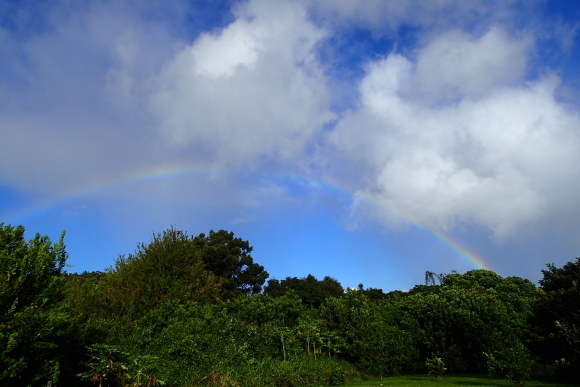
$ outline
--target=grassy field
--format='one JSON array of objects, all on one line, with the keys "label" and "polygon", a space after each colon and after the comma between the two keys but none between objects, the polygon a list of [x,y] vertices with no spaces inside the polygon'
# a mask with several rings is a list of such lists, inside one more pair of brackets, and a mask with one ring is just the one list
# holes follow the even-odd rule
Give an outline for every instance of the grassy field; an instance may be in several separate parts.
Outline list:
[{"label": "grassy field", "polygon": [[[444,376],[442,382],[435,379],[434,377],[425,375],[411,375],[403,376],[391,377],[366,381],[357,381],[347,386],[365,387],[376,386],[404,386],[408,387],[419,386],[423,387],[434,386],[440,387],[449,386],[471,386],[486,387],[509,386],[514,386],[511,382],[504,378],[494,378],[483,375],[450,375]],[[545,381],[529,380],[525,382],[525,387],[546,387],[550,386],[557,387],[570,387],[570,384],[561,384]]]}]

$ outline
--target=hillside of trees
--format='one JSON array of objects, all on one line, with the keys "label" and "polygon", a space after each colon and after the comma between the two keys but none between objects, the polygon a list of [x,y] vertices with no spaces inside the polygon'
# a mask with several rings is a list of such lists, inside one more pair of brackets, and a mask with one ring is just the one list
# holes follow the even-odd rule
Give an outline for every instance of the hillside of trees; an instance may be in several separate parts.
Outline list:
[{"label": "hillside of trees", "polygon": [[437,274],[427,271],[425,281],[407,292],[362,288],[345,290],[333,277],[318,279],[311,275],[301,278],[270,279],[264,267],[252,261],[252,246],[224,229],[194,236],[172,228],[154,236],[151,242],[138,244],[134,253],[118,257],[114,266],[102,272],[67,273],[64,235],[56,242],[38,234],[27,241],[24,227],[0,224],[0,385],[9,387],[36,386],[179,386],[303,386],[342,385],[357,377],[420,373],[496,373],[519,385],[533,374],[578,381],[580,376],[580,257],[560,267],[548,264],[538,285],[518,277],[504,278],[489,270],[474,270],[463,273]]}]

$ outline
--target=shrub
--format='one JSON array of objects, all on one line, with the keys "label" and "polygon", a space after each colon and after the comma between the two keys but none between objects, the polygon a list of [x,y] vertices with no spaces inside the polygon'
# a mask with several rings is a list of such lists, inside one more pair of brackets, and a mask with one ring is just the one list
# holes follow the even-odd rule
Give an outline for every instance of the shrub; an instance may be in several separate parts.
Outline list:
[{"label": "shrub", "polygon": [[525,380],[530,378],[532,362],[525,347],[520,342],[516,342],[511,345],[490,353],[484,353],[484,355],[487,359],[488,363],[488,370],[490,374],[496,373],[505,376],[516,386],[522,386]]},{"label": "shrub", "polygon": [[319,386],[323,385],[332,386],[336,386],[343,385],[346,381],[346,372],[340,364],[333,360],[327,359],[323,359],[315,360],[309,357],[305,357],[289,361],[275,361],[270,364],[275,367],[269,371],[274,375],[274,385],[277,387],[298,387]]},{"label": "shrub", "polygon": [[438,380],[442,380],[441,376],[442,376],[445,370],[446,370],[445,365],[442,359],[434,354],[432,354],[431,358],[427,358],[425,363],[427,367],[429,375],[434,375],[436,376]]}]

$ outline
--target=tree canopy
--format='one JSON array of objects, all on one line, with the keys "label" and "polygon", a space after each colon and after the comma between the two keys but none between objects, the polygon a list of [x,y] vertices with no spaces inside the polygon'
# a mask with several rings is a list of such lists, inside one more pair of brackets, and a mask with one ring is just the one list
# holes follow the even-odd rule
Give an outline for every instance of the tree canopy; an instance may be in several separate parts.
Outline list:
[{"label": "tree canopy", "polygon": [[40,383],[47,380],[59,369],[58,341],[62,338],[59,334],[62,326],[62,321],[52,308],[61,298],[64,281],[63,272],[68,256],[65,249],[63,232],[58,242],[53,243],[49,237],[36,234],[29,242],[25,238],[25,228],[21,226],[14,227],[0,222],[0,379],[3,385],[25,385],[29,383]]},{"label": "tree canopy", "polygon": [[535,338],[533,347],[538,356],[548,363],[554,365],[560,374],[571,380],[577,380],[580,376],[580,257],[558,268],[553,264],[547,264],[547,270],[542,271],[543,277],[539,282],[542,291],[534,303],[534,314],[531,320],[534,330]]},{"label": "tree canopy", "polygon": [[100,286],[103,298],[106,302],[108,312],[120,318],[127,317],[133,320],[145,314],[157,306],[170,301],[185,302],[191,301],[214,302],[221,296],[222,280],[216,275],[206,268],[203,258],[203,253],[185,232],[171,228],[162,233],[153,236],[153,240],[148,244],[140,243],[135,253],[119,257],[114,267],[109,269],[109,275],[102,280]]},{"label": "tree canopy", "polygon": [[302,303],[309,306],[317,308],[329,297],[337,297],[343,295],[344,290],[340,283],[335,279],[327,276],[322,280],[317,280],[314,276],[309,274],[308,276],[303,278],[289,277],[281,281],[275,279],[269,280],[267,285],[264,289],[264,293],[274,296],[281,296],[293,291],[296,295],[302,299]]},{"label": "tree canopy", "polygon": [[238,294],[254,295],[260,292],[265,281],[269,276],[262,266],[254,262],[250,254],[253,248],[248,241],[244,241],[240,238],[235,238],[234,233],[223,230],[215,231],[211,230],[207,236],[203,232],[192,240],[194,245],[199,249],[202,259],[205,264],[207,269],[224,280],[222,284],[225,297],[230,298]]}]

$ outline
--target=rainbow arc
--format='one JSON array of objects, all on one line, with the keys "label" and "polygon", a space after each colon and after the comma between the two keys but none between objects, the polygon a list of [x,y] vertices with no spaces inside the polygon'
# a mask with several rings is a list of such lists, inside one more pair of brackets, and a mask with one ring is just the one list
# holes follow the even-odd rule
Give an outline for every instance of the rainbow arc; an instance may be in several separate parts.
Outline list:
[{"label": "rainbow arc", "polygon": [[[79,198],[93,196],[114,188],[138,182],[142,182],[160,179],[169,179],[188,176],[201,176],[210,177],[219,174],[218,170],[196,166],[184,165],[164,165],[142,170],[129,175],[97,183],[72,193],[27,209],[16,214],[5,217],[9,221],[15,223],[22,222],[31,217],[47,212],[56,207],[64,205],[68,202]],[[483,269],[492,270],[491,266],[481,257],[444,232],[419,220],[410,214],[404,214],[400,211],[390,208],[383,203],[369,195],[359,192],[350,192],[340,187],[316,181],[310,181],[286,176],[283,178],[295,181],[306,181],[311,188],[317,190],[325,189],[328,191],[347,195],[353,200],[361,200],[405,223],[409,224],[424,231],[446,246],[456,255],[475,269]]]}]

